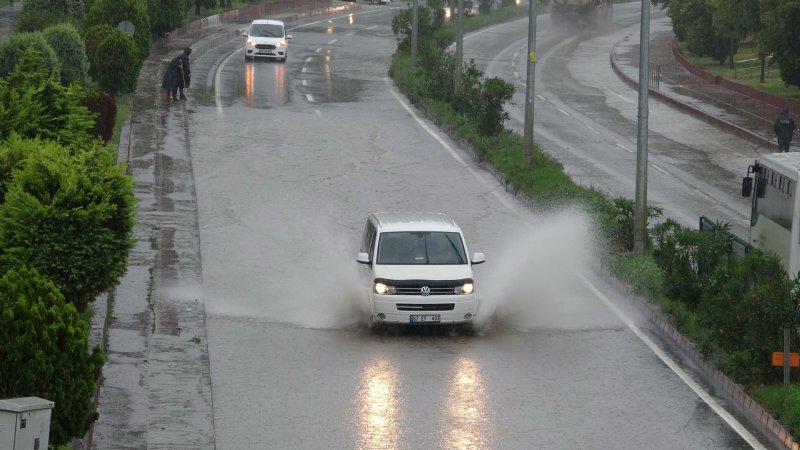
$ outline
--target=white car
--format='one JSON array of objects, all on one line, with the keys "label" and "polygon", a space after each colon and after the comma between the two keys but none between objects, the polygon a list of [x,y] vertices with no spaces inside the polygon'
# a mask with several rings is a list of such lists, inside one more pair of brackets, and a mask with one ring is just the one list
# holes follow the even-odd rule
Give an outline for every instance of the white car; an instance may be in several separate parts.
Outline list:
[{"label": "white car", "polygon": [[477,305],[472,266],[486,261],[483,253],[476,253],[469,258],[462,231],[450,217],[440,213],[373,213],[368,216],[357,261],[363,265],[366,280],[373,324],[390,323],[409,324],[471,323],[476,319]]},{"label": "white car", "polygon": [[284,21],[276,20],[260,19],[262,20],[254,20],[243,35],[246,39],[245,44],[245,60],[248,61],[255,58],[266,58],[277,59],[284,63],[288,56],[288,40],[292,38],[291,34],[287,36]]}]

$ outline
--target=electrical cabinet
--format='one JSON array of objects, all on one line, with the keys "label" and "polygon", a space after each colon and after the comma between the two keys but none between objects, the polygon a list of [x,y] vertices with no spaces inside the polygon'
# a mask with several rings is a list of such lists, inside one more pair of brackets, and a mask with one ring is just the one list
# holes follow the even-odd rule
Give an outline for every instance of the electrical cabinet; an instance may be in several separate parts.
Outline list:
[{"label": "electrical cabinet", "polygon": [[51,401],[36,397],[25,397],[0,400],[0,450],[47,450],[49,441],[49,429],[52,409],[55,404]]}]

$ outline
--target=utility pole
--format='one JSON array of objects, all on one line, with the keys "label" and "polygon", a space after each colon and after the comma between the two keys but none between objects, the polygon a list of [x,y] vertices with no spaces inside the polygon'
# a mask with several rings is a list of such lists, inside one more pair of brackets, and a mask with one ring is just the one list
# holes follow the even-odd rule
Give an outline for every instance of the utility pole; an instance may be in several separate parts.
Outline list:
[{"label": "utility pole", "polygon": [[418,38],[418,0],[413,0],[411,39],[411,51],[410,49],[411,67],[413,71],[416,67],[417,54]]},{"label": "utility pole", "polygon": [[463,50],[463,0],[457,0],[457,33],[455,62],[454,85],[454,91],[458,91],[461,87],[462,82]]},{"label": "utility pole", "polygon": [[528,53],[527,74],[525,104],[525,118],[523,140],[523,166],[529,167],[532,161],[534,141],[534,99],[535,87],[536,35],[537,7],[536,9],[537,0],[529,0],[529,22]]},{"label": "utility pole", "polygon": [[650,0],[642,0],[641,5],[639,80],[637,156],[634,222],[633,238],[634,254],[640,256],[644,254],[646,248],[647,224],[647,183],[648,157],[649,75],[649,46]]}]

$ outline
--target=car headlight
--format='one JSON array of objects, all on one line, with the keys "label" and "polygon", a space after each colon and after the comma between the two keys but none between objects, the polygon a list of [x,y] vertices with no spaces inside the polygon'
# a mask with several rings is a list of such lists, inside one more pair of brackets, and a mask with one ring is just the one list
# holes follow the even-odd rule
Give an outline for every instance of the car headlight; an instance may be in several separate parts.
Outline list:
[{"label": "car headlight", "polygon": [[474,286],[472,282],[467,282],[460,286],[456,286],[454,290],[455,294],[463,295],[470,294],[474,291]]},{"label": "car headlight", "polygon": [[380,295],[392,295],[396,293],[396,287],[388,285],[382,282],[375,282],[374,287],[374,292]]}]

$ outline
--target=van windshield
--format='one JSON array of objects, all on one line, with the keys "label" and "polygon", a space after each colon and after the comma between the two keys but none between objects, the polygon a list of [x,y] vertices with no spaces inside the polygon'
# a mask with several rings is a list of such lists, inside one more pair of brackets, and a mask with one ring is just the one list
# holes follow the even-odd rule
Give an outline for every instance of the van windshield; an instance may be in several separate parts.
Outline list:
[{"label": "van windshield", "polygon": [[284,27],[280,25],[276,24],[253,24],[250,29],[249,36],[256,37],[273,37],[282,38],[284,34]]},{"label": "van windshield", "polygon": [[417,264],[421,265],[430,264],[444,265],[461,264],[466,264],[467,260],[463,244],[459,233],[455,232],[387,232],[380,235],[376,263],[400,265]]}]

